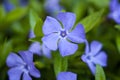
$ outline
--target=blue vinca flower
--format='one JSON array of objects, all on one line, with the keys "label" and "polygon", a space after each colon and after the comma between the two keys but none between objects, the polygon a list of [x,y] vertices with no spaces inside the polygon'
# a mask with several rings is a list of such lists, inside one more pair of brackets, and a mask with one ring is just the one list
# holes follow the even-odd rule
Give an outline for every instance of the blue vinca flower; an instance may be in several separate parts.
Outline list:
[{"label": "blue vinca flower", "polygon": [[83,54],[81,58],[85,63],[87,63],[92,73],[95,74],[96,70],[96,64],[98,64],[104,67],[107,66],[107,56],[105,52],[104,51],[100,51],[102,47],[102,44],[96,41],[93,41],[90,45],[89,47],[88,42],[86,42],[86,48],[84,56]]},{"label": "blue vinca flower", "polygon": [[12,53],[11,52],[7,58],[6,62],[8,67],[12,68],[8,71],[9,79],[10,80],[20,80],[21,76],[22,78],[22,80],[32,80],[32,77],[31,79],[30,75],[37,78],[40,77],[40,73],[35,67],[33,61],[33,54],[31,52],[27,51],[20,51],[19,54],[21,57],[20,57],[16,54]]},{"label": "blue vinca flower", "polygon": [[70,72],[60,72],[57,76],[57,80],[77,80],[77,74]]},{"label": "blue vinca flower", "polygon": [[53,18],[49,16],[48,15],[43,25],[43,32],[45,36],[42,39],[43,43],[51,50],[55,50],[54,51],[58,49],[59,48],[60,53],[63,57],[66,56],[74,54],[77,49],[78,49],[78,45],[75,43],[83,43],[85,40],[85,34],[84,27],[80,24],[77,25],[74,30],[72,29],[75,22],[76,17],[75,14],[69,12],[63,13],[65,12],[61,13],[60,13],[57,15],[57,19]]},{"label": "blue vinca flower", "polygon": [[120,24],[120,4],[119,0],[111,0],[110,5],[110,12],[108,16],[109,18],[113,19],[116,23]]},{"label": "blue vinca flower", "polygon": [[[51,53],[50,49],[45,46],[44,44],[40,44],[40,42],[36,42],[38,41],[34,42],[30,45],[30,46],[28,50],[32,52],[34,54],[36,54],[40,56],[43,55],[47,57],[47,58],[51,58]],[[33,31],[31,30],[30,29],[29,38],[35,38],[36,37]]]}]

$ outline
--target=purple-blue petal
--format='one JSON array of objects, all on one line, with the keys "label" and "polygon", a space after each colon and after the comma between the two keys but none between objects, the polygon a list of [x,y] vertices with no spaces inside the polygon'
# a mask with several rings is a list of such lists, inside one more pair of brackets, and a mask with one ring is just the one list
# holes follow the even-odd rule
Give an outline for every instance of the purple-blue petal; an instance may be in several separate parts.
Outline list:
[{"label": "purple-blue petal", "polygon": [[85,40],[86,36],[85,38],[85,32],[84,28],[82,24],[78,24],[74,30],[67,35],[68,39],[72,41],[73,42],[77,43],[81,43],[85,42],[86,38]]},{"label": "purple-blue petal", "polygon": [[57,15],[57,19],[63,24],[63,27],[67,30],[73,29],[72,28],[75,22],[76,18],[75,14],[68,12],[62,12]]},{"label": "purple-blue petal", "polygon": [[15,6],[11,3],[8,1],[4,1],[4,3],[3,4],[6,11],[7,12],[9,12],[15,8]]},{"label": "purple-blue petal", "polygon": [[14,53],[10,53],[8,57],[7,58],[6,63],[8,67],[21,66],[19,65],[24,64],[24,62],[19,56]]},{"label": "purple-blue petal", "polygon": [[88,41],[86,39],[85,42],[85,47],[86,45],[85,50],[85,54],[89,53],[90,50]]},{"label": "purple-blue petal", "polygon": [[56,33],[53,33],[47,36],[44,36],[42,39],[43,43],[51,50],[57,50],[58,46],[57,45],[59,37],[60,36]]},{"label": "purple-blue petal", "polygon": [[[81,58],[83,62],[87,63],[87,64],[90,70],[91,70],[92,74],[95,74],[95,70],[96,68],[95,67],[97,66],[94,64],[94,62],[92,62],[91,58],[89,60],[88,57],[87,57],[88,55],[85,55],[85,54],[81,56]],[[91,57],[91,56],[90,57]]]},{"label": "purple-blue petal", "polygon": [[27,5],[29,0],[19,0],[20,6],[26,6]]},{"label": "purple-blue petal", "polygon": [[99,54],[95,56],[92,60],[95,64],[98,64],[102,66],[107,66],[107,56],[105,52],[104,51],[100,51],[102,52],[99,52]]},{"label": "purple-blue petal", "polygon": [[101,50],[102,46],[102,44],[100,42],[96,41],[92,41],[90,47],[91,52],[90,50],[91,55],[95,55]]},{"label": "purple-blue petal", "polygon": [[23,80],[32,80],[32,79],[28,73],[24,73],[23,76]]},{"label": "purple-blue petal", "polygon": [[8,72],[9,80],[20,80],[20,78],[23,72],[19,67],[15,67],[11,68]]},{"label": "purple-blue petal", "polygon": [[74,54],[78,48],[77,44],[72,44],[74,43],[69,42],[65,39],[60,39],[59,43],[58,44],[60,53],[63,57],[66,56]]},{"label": "purple-blue petal", "polygon": [[111,0],[110,3],[110,11],[113,11],[115,10],[119,7],[120,3],[119,5],[119,0]]},{"label": "purple-blue petal", "polygon": [[31,30],[30,29],[29,36],[27,37],[31,38],[35,38],[35,35],[33,31]]},{"label": "purple-blue petal", "polygon": [[57,76],[57,80],[77,80],[77,74],[70,72],[60,72]]},{"label": "purple-blue petal", "polygon": [[[62,8],[59,4],[60,0],[46,0],[45,2],[45,6],[46,12],[50,13],[50,15],[56,16],[54,15],[62,10]],[[51,6],[51,4],[52,4],[52,5]]]},{"label": "purple-blue petal", "polygon": [[56,32],[59,32],[61,28],[61,25],[60,24],[56,19],[49,16],[48,15],[43,25],[43,33],[46,35]]},{"label": "purple-blue petal", "polygon": [[41,46],[39,42],[35,42],[31,44],[28,50],[32,52],[34,54],[41,55]]},{"label": "purple-blue petal", "polygon": [[42,49],[43,55],[49,58],[51,58],[51,53],[50,49],[45,46],[45,44],[42,44]]},{"label": "purple-blue petal", "polygon": [[33,64],[33,56],[32,52],[28,51],[20,51],[18,52],[19,54],[27,65],[29,65]]},{"label": "purple-blue petal", "polygon": [[96,65],[90,61],[87,62],[87,63],[93,75],[95,75],[96,69]]},{"label": "purple-blue petal", "polygon": [[112,19],[114,19],[116,23],[120,24],[120,6],[119,9],[116,10],[110,14],[108,15],[110,15]]},{"label": "purple-blue petal", "polygon": [[36,69],[34,65],[29,65],[30,68],[29,69],[30,75],[35,76],[33,77],[39,78],[41,76],[39,70]]}]

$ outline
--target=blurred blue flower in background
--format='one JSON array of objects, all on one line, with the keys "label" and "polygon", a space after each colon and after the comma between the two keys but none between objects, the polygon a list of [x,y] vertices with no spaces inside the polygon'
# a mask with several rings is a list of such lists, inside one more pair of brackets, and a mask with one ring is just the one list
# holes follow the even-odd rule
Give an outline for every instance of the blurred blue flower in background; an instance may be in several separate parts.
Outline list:
[{"label": "blurred blue flower in background", "polygon": [[119,0],[111,0],[110,3],[110,12],[108,16],[109,18],[113,19],[116,23],[120,24],[120,4]]},{"label": "blurred blue flower in background", "polygon": [[[51,53],[50,49],[46,47],[43,43],[41,45],[40,42],[36,42],[38,41],[34,42],[30,45],[30,46],[28,50],[32,52],[34,54],[36,54],[40,56],[43,55],[47,57],[47,58],[51,58]],[[30,29],[29,38],[35,38],[35,35],[33,31],[31,30]]]},{"label": "blurred blue flower in background", "polygon": [[20,58],[17,54],[13,53],[10,53],[8,57],[7,58],[6,62],[7,66],[11,68],[8,72],[9,78],[9,80],[20,80],[22,75],[22,80],[32,80],[32,77],[31,79],[30,75],[37,78],[40,77],[40,73],[39,70],[36,69],[33,62],[33,54],[29,51],[19,51],[19,55],[21,56]]},{"label": "blurred blue flower in background", "polygon": [[107,56],[105,52],[104,51],[100,51],[102,47],[102,44],[96,41],[92,41],[94,42],[91,42],[90,47],[87,41],[86,44],[85,54],[82,55],[81,59],[86,63],[87,63],[92,73],[95,74],[96,70],[96,64],[100,64],[99,65],[104,67],[107,66]]},{"label": "blurred blue flower in background", "polygon": [[46,11],[47,12],[51,15],[54,16],[62,10],[63,8],[64,7],[60,6],[59,2],[61,1],[59,0],[45,0],[45,6],[44,4]]},{"label": "blurred blue flower in background", "polygon": [[[3,5],[4,7],[6,12],[10,12],[12,10],[16,7],[15,4],[14,4],[9,0],[5,0],[3,1]],[[19,4],[19,6],[21,6],[22,7],[27,5],[28,4],[28,0],[17,0]]]},{"label": "blurred blue flower in background", "polygon": [[51,58],[51,53],[50,49],[48,49],[43,43],[41,46],[40,42],[33,42],[30,46],[28,50],[32,52],[34,54],[41,55],[39,56],[43,55],[47,57],[47,58]]},{"label": "blurred blue flower in background", "polygon": [[57,80],[77,80],[77,74],[70,72],[60,72],[57,76]]},{"label": "blurred blue flower in background", "polygon": [[60,53],[63,57],[66,56],[74,54],[77,49],[78,49],[78,45],[75,43],[82,43],[86,40],[85,35],[84,27],[80,24],[77,25],[73,31],[72,28],[73,28],[76,18],[75,14],[68,12],[64,13],[63,11],[63,13],[59,13],[57,16],[57,20],[54,18],[47,16],[47,17],[43,25],[43,32],[45,36],[42,39],[43,43],[51,50],[55,50],[54,51],[58,49],[59,48]]},{"label": "blurred blue flower in background", "polygon": [[6,0],[4,0],[3,5],[6,12],[9,12],[15,8],[15,7],[10,1]]}]

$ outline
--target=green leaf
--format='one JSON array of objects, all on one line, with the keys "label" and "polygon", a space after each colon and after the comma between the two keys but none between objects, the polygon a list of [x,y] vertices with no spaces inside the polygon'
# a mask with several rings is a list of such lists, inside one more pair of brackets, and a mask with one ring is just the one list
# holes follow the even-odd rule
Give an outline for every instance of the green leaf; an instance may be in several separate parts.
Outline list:
[{"label": "green leaf", "polygon": [[38,61],[34,63],[36,67],[40,69],[45,67],[45,66],[42,62]]},{"label": "green leaf", "polygon": [[115,28],[119,30],[120,32],[120,25],[115,25]]},{"label": "green leaf", "polygon": [[97,63],[96,68],[95,80],[106,80],[105,74],[103,68],[99,65]]},{"label": "green leaf", "polygon": [[77,4],[74,6],[73,7],[73,11],[76,15],[76,22],[78,22],[85,14],[85,12],[87,8],[88,7],[86,2],[85,1],[81,1],[81,0],[75,3]]},{"label": "green leaf", "polygon": [[79,22],[82,24],[83,24],[83,25],[85,29],[86,34],[88,32],[96,26],[100,24],[103,19],[104,9],[101,10],[92,14],[88,16]]},{"label": "green leaf", "polygon": [[119,52],[120,54],[120,35],[119,33],[116,37],[116,44]]},{"label": "green leaf", "polygon": [[5,19],[6,21],[6,22],[10,23],[20,19],[25,16],[25,15],[27,11],[26,7],[25,9],[21,8],[15,8],[17,9],[13,10],[7,14]]},{"label": "green leaf", "polygon": [[12,49],[12,42],[10,40],[9,42],[5,42],[4,44],[0,46],[0,69],[5,63],[6,58],[11,51]]},{"label": "green leaf", "polygon": [[5,16],[5,12],[3,6],[0,5],[0,25],[4,24],[3,23],[3,20]]},{"label": "green leaf", "polygon": [[107,7],[109,4],[109,0],[87,0],[97,6],[99,8]]},{"label": "green leaf", "polygon": [[38,14],[36,13],[34,12],[36,11],[30,10],[29,15],[29,20],[32,31],[34,31],[34,28],[39,18]]},{"label": "green leaf", "polygon": [[67,59],[68,61],[67,57],[62,57],[59,53],[55,53],[53,54],[54,58],[54,70],[56,75],[56,77],[58,73],[64,71],[66,71],[68,66],[68,64]]},{"label": "green leaf", "polygon": [[42,19],[38,19],[38,21],[37,21],[34,29],[34,33],[36,36],[37,37],[42,37],[43,36],[42,29],[43,22]]},{"label": "green leaf", "polygon": [[41,42],[41,37],[37,37],[33,38],[30,38],[29,41],[34,42]]}]

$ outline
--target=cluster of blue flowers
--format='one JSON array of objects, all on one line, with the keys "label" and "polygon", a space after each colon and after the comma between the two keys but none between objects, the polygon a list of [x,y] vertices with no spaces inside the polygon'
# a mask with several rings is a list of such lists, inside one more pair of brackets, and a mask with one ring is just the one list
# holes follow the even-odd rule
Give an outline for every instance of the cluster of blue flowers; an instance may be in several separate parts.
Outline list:
[{"label": "cluster of blue flowers", "polygon": [[[100,51],[102,47],[102,44],[96,41],[93,41],[89,47],[89,45],[86,39],[85,34],[84,28],[82,24],[77,24],[75,28],[73,30],[73,28],[75,21],[76,18],[74,13],[66,12],[62,12],[57,15],[57,19],[53,18],[49,16],[48,15],[43,25],[43,30],[44,36],[42,39],[43,43],[42,45],[38,42],[36,42],[32,43],[28,50],[29,51],[22,51],[18,52],[21,57],[21,58],[15,54],[13,53],[10,54],[7,59],[7,66],[11,68],[8,72],[8,73],[10,80],[15,80],[17,76],[18,77],[17,79],[19,80],[22,73],[23,75],[24,73],[23,78],[25,80],[31,80],[31,78],[29,75],[29,74],[35,77],[40,77],[40,73],[39,72],[34,66],[33,57],[33,53],[35,53],[39,55],[43,54],[50,58],[51,54],[50,53],[51,50],[56,51],[58,48],[62,57],[67,56],[74,54],[77,50],[78,49],[78,45],[77,44],[81,43],[85,43],[86,44],[86,48],[85,53],[81,58],[83,61],[87,63],[91,70],[93,74],[95,74],[95,70],[96,64],[98,64],[102,66],[106,66],[107,64],[107,56],[105,52],[104,51]],[[76,74],[69,72],[61,72],[63,73],[59,73],[57,77],[57,80],[62,80],[66,79],[67,80],[66,78],[67,76],[68,80],[76,80]],[[17,73],[19,74],[16,74]]]},{"label": "cluster of blue flowers", "polygon": [[[5,0],[3,1],[3,5],[4,7],[6,12],[9,12],[15,8],[16,7],[13,3],[12,4],[10,0]],[[19,6],[23,6],[22,7],[27,5],[28,4],[28,0],[18,0]]]},{"label": "cluster of blue flowers", "polygon": [[[10,68],[9,72],[8,70],[9,80],[20,80],[21,77],[21,75],[23,80],[32,80],[32,78],[30,76],[36,77],[37,78],[41,76],[39,70],[36,69],[34,65],[33,59],[33,55],[36,54],[42,56],[40,55],[45,55],[46,57],[51,58],[51,51],[55,51],[59,49],[59,51],[62,57],[73,55],[78,49],[78,45],[76,44],[85,43],[85,52],[81,57],[82,61],[86,63],[89,67],[93,75],[95,74],[96,70],[96,65],[98,64],[104,67],[107,66],[107,56],[105,52],[100,50],[102,49],[102,45],[100,42],[96,41],[92,41],[91,44],[89,44],[86,38],[85,33],[84,26],[81,24],[80,23],[76,25],[75,24],[76,17],[74,13],[68,12],[60,12],[57,16],[56,18],[55,18],[48,16],[44,22],[43,26],[42,30],[43,29],[44,36],[42,39],[42,44],[38,42],[36,42],[32,43],[27,51],[20,51],[18,55],[14,53],[10,53],[6,61],[8,67],[10,67]],[[111,14],[110,12],[109,17],[113,19],[118,23],[120,24],[120,5],[118,2],[118,0],[112,0],[110,4],[110,8]],[[61,72],[56,76],[57,80],[77,80],[77,74],[70,72]],[[34,38],[35,36],[33,32],[31,30],[30,34],[30,38]],[[61,10],[61,9],[60,5],[59,7],[55,8],[55,9],[59,10],[57,9]],[[10,5],[9,10],[8,8],[8,12],[13,6]],[[50,3],[48,2],[45,4],[47,5]],[[52,11],[50,9],[48,10]],[[54,2],[57,3],[59,2]],[[55,0],[51,0],[53,1]],[[52,7],[48,7],[50,8]]]}]

